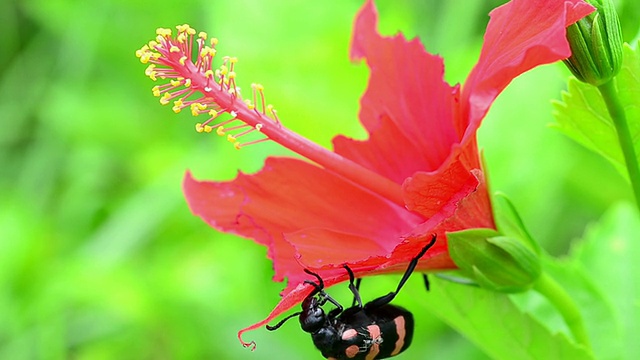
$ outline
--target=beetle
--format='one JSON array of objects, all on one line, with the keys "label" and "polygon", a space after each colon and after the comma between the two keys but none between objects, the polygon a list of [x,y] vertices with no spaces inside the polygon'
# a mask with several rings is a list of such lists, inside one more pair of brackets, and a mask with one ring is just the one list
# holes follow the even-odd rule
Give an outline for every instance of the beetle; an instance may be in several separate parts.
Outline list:
[{"label": "beetle", "polygon": [[[315,289],[302,301],[302,311],[291,314],[274,326],[265,326],[269,331],[278,330],[288,319],[298,316],[303,331],[310,333],[315,345],[327,360],[372,360],[392,357],[406,350],[411,344],[414,327],[413,315],[402,307],[390,304],[413,272],[419,260],[436,242],[435,233],[431,240],[409,264],[395,291],[375,299],[363,305],[359,292],[360,278],[354,283],[354,273],[345,263],[343,267],[349,274],[349,288],[354,296],[353,305],[346,309],[324,291],[324,283],[321,276],[305,268],[306,273],[315,277],[317,282],[306,280],[305,283],[310,285]],[[328,302],[332,303],[336,308],[326,313],[322,307]],[[430,290],[427,276],[423,274],[426,288]]]}]

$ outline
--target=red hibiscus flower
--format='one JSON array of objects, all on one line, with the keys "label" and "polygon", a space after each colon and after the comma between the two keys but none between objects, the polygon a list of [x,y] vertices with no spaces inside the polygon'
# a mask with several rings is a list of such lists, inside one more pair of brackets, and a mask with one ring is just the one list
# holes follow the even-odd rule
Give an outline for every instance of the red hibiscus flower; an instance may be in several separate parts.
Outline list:
[{"label": "red hibiscus flower", "polygon": [[[266,324],[304,299],[312,289],[302,282],[310,277],[302,269],[309,268],[321,275],[328,287],[349,278],[341,264],[348,264],[357,277],[380,273],[403,272],[409,262],[436,233],[438,241],[418,263],[417,271],[430,271],[456,268],[447,251],[447,232],[473,228],[495,228],[491,206],[476,142],[476,131],[495,98],[514,77],[538,65],[558,61],[571,55],[565,36],[566,27],[594,9],[580,0],[515,0],[492,11],[480,59],[463,86],[449,86],[443,79],[444,68],[442,58],[427,53],[418,39],[407,41],[401,34],[385,38],[376,31],[377,16],[373,3],[369,0],[357,15],[351,51],[352,60],[365,60],[370,70],[369,85],[361,101],[360,120],[370,136],[363,142],[339,136],[334,139],[334,151],[329,151],[285,129],[273,109],[265,104],[261,85],[253,85],[253,101],[242,101],[235,85],[234,58],[225,58],[223,66],[214,71],[210,68],[216,50],[205,45],[206,35],[199,34],[197,56],[192,56],[195,31],[185,26],[178,27],[179,33],[174,39],[167,30],[159,30],[158,38],[138,54],[144,62],[152,62],[146,73],[152,78],[171,78],[172,82],[153,89],[165,104],[174,99],[174,111],[190,106],[193,114],[207,113],[211,118],[195,127],[199,131],[216,131],[227,136],[238,147],[259,141],[239,142],[241,136],[260,133],[312,161],[289,158],[268,158],[261,172],[250,175],[240,173],[235,180],[227,182],[199,182],[186,173],[184,191],[191,210],[214,228],[248,238],[268,247],[268,257],[274,261],[275,281],[289,279],[280,302],[266,319],[240,331],[238,335]],[[231,114],[227,120],[221,121],[220,114]]]}]

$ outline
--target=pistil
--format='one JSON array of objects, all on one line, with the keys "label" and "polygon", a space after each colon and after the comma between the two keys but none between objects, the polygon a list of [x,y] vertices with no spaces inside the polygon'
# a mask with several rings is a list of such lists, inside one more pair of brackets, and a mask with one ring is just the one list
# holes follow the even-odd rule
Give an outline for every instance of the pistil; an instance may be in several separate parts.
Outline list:
[{"label": "pistil", "polygon": [[[138,51],[137,55],[143,63],[151,63],[145,72],[152,80],[169,79],[169,83],[154,87],[153,92],[164,106],[173,100],[173,111],[177,112],[188,107],[193,115],[207,114],[209,117],[205,122],[196,124],[196,131],[209,133],[215,128],[218,135],[227,135],[228,140],[238,149],[245,146],[267,140],[271,140],[308,159],[328,170],[405,208],[400,185],[393,181],[352,161],[324,148],[284,127],[272,106],[266,104],[262,85],[252,84],[253,101],[241,99],[240,90],[236,85],[235,58],[225,57],[221,66],[213,71],[212,64],[216,53],[215,46],[218,40],[212,39],[209,46],[205,45],[206,33],[200,33],[195,41],[198,45],[195,60],[192,55],[194,51],[193,45],[195,30],[186,25],[177,26],[179,32],[175,38],[171,36],[171,31],[167,29],[158,29],[156,39]],[[259,133],[266,137],[242,143],[237,139],[251,133]],[[224,127],[235,121],[242,122],[243,125]],[[227,114],[231,117],[223,121],[218,118],[223,114]]]}]

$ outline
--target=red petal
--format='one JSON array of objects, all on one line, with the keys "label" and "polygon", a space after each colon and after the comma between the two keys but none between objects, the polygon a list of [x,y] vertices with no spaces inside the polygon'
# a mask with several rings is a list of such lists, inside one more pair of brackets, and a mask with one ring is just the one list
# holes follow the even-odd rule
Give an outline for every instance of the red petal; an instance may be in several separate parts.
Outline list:
[{"label": "red petal", "polygon": [[439,167],[449,155],[452,144],[461,140],[455,125],[454,105],[457,101],[457,88],[453,88],[443,81],[444,66],[441,58],[427,53],[418,39],[407,41],[401,34],[393,37],[381,37],[376,30],[377,15],[372,2],[368,1],[357,16],[351,50],[351,55],[354,60],[365,58],[371,71],[368,87],[361,101],[360,120],[371,136],[367,141],[362,142],[340,137],[334,139],[335,151],[399,183],[418,170],[431,171]]},{"label": "red petal", "polygon": [[[335,244],[347,244],[353,235],[374,242],[368,248],[377,248],[385,250],[387,254],[402,240],[398,237],[420,222],[418,217],[318,167],[296,159],[280,158],[268,158],[261,172],[250,176],[241,174],[232,182],[196,182],[189,174],[185,177],[184,190],[191,210],[217,229],[250,238],[269,247],[269,257],[274,260],[275,280],[280,281],[294,273],[302,273],[301,267],[295,260],[295,238],[309,229],[331,229],[334,235],[348,234],[347,238],[326,238],[327,244],[317,243],[318,247],[325,246],[336,253],[332,258],[340,263],[345,262],[339,255],[343,255],[345,259],[353,260],[354,255],[343,252],[335,252]],[[287,234],[293,234],[286,240]]]},{"label": "red petal", "polygon": [[[268,255],[274,262],[275,275],[273,280],[280,281],[288,277],[288,286],[283,292],[283,300],[265,321],[269,321],[302,300],[306,294],[293,291],[308,276],[303,271],[303,266],[296,261],[297,257],[315,267],[325,267],[322,271],[323,279],[337,268],[341,273],[327,283],[347,280],[346,275],[340,267],[342,263],[354,264],[354,271],[361,272],[379,267],[384,263],[408,261],[404,259],[389,259],[389,254],[403,240],[402,236],[420,223],[422,219],[400,207],[376,196],[329,172],[311,164],[296,159],[282,158],[269,158],[260,172],[254,175],[239,174],[235,180],[228,182],[198,182],[187,172],[183,185],[185,194],[192,212],[217,229],[250,238],[268,247]],[[313,261],[322,255],[322,262]]]},{"label": "red petal", "polygon": [[594,8],[581,0],[535,0],[513,0],[510,2],[493,10],[485,35],[483,48],[478,62],[470,74],[463,88],[463,115],[468,121],[467,136],[473,135],[495,98],[515,77],[536,66],[554,62],[568,57],[571,53],[566,37],[566,27],[592,12]]}]

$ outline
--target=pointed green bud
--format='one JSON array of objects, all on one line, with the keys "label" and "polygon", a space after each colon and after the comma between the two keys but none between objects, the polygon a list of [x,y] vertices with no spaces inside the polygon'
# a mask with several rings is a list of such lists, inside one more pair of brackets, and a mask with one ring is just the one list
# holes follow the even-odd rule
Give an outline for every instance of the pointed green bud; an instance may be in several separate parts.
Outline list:
[{"label": "pointed green bud", "polygon": [[541,273],[541,266],[538,254],[529,246],[522,241],[512,237],[503,236],[495,230],[485,229],[474,229],[447,234],[449,250],[451,257],[457,266],[469,277],[475,281],[482,287],[489,290],[508,293],[524,291],[530,289]]},{"label": "pointed green bud", "polygon": [[612,0],[585,0],[596,8],[594,12],[571,25],[567,29],[567,36],[572,53],[571,57],[564,61],[574,75],[580,80],[598,87],[607,82],[617,75],[621,67],[623,41],[619,19]]}]

